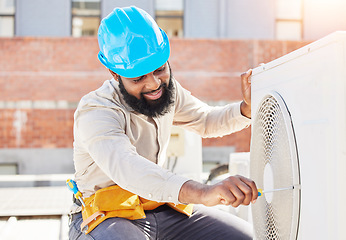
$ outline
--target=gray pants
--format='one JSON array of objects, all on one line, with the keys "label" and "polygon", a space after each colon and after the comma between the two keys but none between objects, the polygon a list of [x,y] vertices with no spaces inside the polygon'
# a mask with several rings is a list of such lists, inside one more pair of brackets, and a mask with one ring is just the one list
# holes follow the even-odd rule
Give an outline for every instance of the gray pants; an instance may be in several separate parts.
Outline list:
[{"label": "gray pants", "polygon": [[209,208],[202,206],[195,206],[193,214],[189,217],[172,209],[165,205],[163,205],[154,210],[146,211],[146,218],[137,220],[129,220],[121,218],[111,218],[104,221],[100,224],[92,231],[86,235],[80,231],[80,226],[82,222],[81,214],[70,223],[70,229],[69,234],[70,240],[88,240],[92,239],[99,240],[166,240],[172,239],[179,240],[203,240],[201,239],[210,240],[215,239],[222,240],[235,239],[233,240],[248,239],[252,239],[252,226],[245,221],[225,212],[213,208]]}]

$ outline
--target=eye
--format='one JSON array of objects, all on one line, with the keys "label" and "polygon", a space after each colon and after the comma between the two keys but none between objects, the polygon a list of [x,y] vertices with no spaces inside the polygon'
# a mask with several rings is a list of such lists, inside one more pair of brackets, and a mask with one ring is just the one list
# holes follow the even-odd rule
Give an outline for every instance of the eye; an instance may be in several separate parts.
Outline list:
[{"label": "eye", "polygon": [[164,66],[160,68],[155,71],[156,72],[162,72],[167,68]]},{"label": "eye", "polygon": [[142,76],[137,79],[133,79],[132,81],[136,83],[140,82],[143,78],[143,76]]}]

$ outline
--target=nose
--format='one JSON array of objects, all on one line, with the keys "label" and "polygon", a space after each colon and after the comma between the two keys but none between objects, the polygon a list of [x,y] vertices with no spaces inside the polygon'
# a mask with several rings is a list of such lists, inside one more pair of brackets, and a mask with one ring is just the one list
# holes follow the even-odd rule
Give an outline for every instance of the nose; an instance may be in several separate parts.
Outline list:
[{"label": "nose", "polygon": [[148,73],[146,80],[145,87],[147,90],[148,91],[152,91],[156,90],[160,87],[161,83],[161,80],[156,76],[152,73],[150,73],[149,75]]}]

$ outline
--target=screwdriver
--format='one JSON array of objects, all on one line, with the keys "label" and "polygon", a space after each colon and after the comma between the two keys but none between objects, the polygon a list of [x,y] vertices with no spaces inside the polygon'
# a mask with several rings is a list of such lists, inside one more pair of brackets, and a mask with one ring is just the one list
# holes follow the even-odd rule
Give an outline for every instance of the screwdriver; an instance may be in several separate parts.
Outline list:
[{"label": "screwdriver", "polygon": [[78,189],[77,185],[75,181],[71,179],[68,179],[66,182],[66,184],[70,191],[72,191],[77,199],[79,199],[83,206],[85,207],[85,204],[83,200],[82,199],[82,194]]},{"label": "screwdriver", "polygon": [[262,196],[265,193],[280,191],[288,190],[292,190],[296,188],[300,188],[300,185],[295,185],[288,187],[284,188],[274,189],[268,190],[258,189],[258,196]]}]

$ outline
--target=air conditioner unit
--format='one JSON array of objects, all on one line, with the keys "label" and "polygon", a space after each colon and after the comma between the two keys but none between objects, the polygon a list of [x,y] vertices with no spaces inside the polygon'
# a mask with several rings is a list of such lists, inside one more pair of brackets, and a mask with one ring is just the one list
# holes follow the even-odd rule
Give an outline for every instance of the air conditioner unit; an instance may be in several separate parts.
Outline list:
[{"label": "air conditioner unit", "polygon": [[263,194],[252,207],[252,217],[256,239],[301,239],[305,240],[346,239],[346,32],[336,32],[328,36],[269,63],[254,69],[252,79],[252,136],[250,152],[250,177],[255,180],[257,187],[265,190],[276,189],[287,189],[280,191],[272,192]]},{"label": "air conditioner unit", "polygon": [[202,140],[200,136],[190,131],[184,129],[177,126],[173,126],[171,130],[171,135],[169,144],[167,150],[167,159],[163,167],[170,170],[173,172],[200,182],[202,181],[202,171],[203,167],[202,156]]}]

